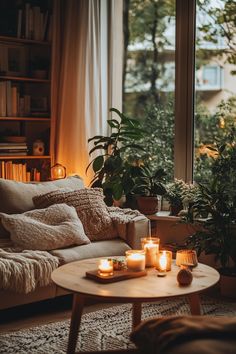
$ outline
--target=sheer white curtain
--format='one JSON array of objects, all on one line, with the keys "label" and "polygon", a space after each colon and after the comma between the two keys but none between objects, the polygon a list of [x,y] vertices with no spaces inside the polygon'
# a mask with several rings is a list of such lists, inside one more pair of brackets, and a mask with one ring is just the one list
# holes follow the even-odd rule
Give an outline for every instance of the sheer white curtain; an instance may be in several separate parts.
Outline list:
[{"label": "sheer white curtain", "polygon": [[[66,0],[68,1],[55,1],[54,34],[54,44],[53,55],[55,65],[52,74],[53,87],[52,92],[52,112],[54,128],[52,132],[52,139],[55,143],[54,149],[55,155],[54,161],[62,164],[67,168],[67,175],[78,173],[83,178],[86,184],[91,180],[92,171],[86,176],[85,171],[89,162],[88,147],[87,139],[93,136],[107,133],[108,110],[112,105],[112,72],[109,68],[109,41],[111,41],[113,30],[109,34],[108,23],[108,10],[108,0]],[[119,70],[122,78],[122,64]]]}]

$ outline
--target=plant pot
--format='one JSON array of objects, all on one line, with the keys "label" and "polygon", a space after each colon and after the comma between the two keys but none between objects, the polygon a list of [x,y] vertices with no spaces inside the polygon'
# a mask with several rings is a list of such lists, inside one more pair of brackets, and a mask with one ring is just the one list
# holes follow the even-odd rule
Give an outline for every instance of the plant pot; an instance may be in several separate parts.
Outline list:
[{"label": "plant pot", "polygon": [[113,201],[113,205],[114,207],[118,207],[122,208],[124,205],[126,201],[126,197],[127,196],[123,195],[122,196],[119,200],[115,200]]},{"label": "plant pot", "polygon": [[154,214],[158,212],[158,210],[159,200],[157,196],[137,196],[136,199],[137,203],[137,207],[140,212],[146,215]]},{"label": "plant pot", "polygon": [[170,208],[170,215],[173,216],[177,216],[179,213],[183,208],[183,206],[181,205],[171,205]]},{"label": "plant pot", "polygon": [[220,279],[220,289],[221,295],[227,297],[236,299],[236,269],[234,268],[229,268],[225,270],[219,270],[220,274],[221,274]]}]

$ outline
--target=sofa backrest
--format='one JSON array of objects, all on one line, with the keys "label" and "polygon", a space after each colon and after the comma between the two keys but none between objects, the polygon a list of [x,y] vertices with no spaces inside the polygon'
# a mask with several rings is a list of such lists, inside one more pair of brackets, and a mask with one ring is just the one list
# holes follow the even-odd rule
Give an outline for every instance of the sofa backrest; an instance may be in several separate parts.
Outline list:
[{"label": "sofa backrest", "polygon": [[[78,176],[72,176],[66,178],[52,181],[27,183],[4,179],[0,178],[0,212],[10,214],[21,213],[35,208],[33,202],[32,198],[38,195],[47,193],[58,189],[65,188],[69,188],[73,190],[77,190],[83,188],[84,186],[83,180]],[[0,221],[0,237],[7,234],[4,230]]]}]

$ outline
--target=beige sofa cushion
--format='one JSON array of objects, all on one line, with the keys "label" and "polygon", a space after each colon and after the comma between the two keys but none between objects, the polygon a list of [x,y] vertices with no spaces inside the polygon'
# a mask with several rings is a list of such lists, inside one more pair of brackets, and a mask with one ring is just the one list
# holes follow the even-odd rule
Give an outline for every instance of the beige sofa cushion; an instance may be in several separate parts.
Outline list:
[{"label": "beige sofa cushion", "polygon": [[[0,196],[1,200],[0,205],[0,212],[6,213],[8,214],[21,213],[35,208],[32,199],[34,196],[46,193],[55,190],[63,188],[69,188],[73,190],[80,189],[84,187],[82,179],[78,176],[67,177],[67,178],[58,180],[38,183],[26,183],[9,180],[0,178]],[[6,230],[0,222],[0,238],[9,238],[10,236],[9,232]]]},{"label": "beige sofa cushion", "polygon": [[29,210],[34,209],[34,204],[32,199],[34,196],[47,193],[51,191],[63,188],[70,188],[74,190],[80,189],[84,187],[82,179],[78,176],[74,176],[58,180],[45,182],[35,183],[29,183],[17,182],[12,180],[0,179],[0,193],[1,199],[0,208],[0,212],[11,214],[24,212]]},{"label": "beige sofa cushion", "polygon": [[61,192],[60,190],[47,193],[47,194],[34,197],[33,200],[37,208],[43,208],[47,207],[52,204],[65,203],[75,207],[78,215],[84,227],[85,232],[89,239],[93,241],[116,238],[118,234],[113,224],[112,219],[109,213],[106,205],[103,200],[104,199],[103,190],[100,188],[86,188],[70,192]]},{"label": "beige sofa cushion", "polygon": [[0,213],[0,217],[4,226],[11,233],[11,239],[15,245],[27,250],[49,250],[76,245],[88,244],[90,242],[84,232],[84,229],[82,224],[78,217],[75,209],[65,204],[60,204],[58,205],[53,205],[45,209],[38,209],[19,214],[8,214]]},{"label": "beige sofa cushion", "polygon": [[60,260],[60,264],[64,264],[75,261],[90,258],[99,257],[120,256],[124,256],[126,250],[131,249],[123,240],[119,239],[114,239],[112,240],[108,240],[93,242],[87,245],[77,246],[64,249],[50,251],[51,254],[58,257]]}]

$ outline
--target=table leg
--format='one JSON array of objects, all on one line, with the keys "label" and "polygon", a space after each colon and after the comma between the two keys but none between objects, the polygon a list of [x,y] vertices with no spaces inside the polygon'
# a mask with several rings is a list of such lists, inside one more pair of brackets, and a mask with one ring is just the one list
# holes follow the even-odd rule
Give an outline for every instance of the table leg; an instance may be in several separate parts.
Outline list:
[{"label": "table leg", "polygon": [[201,315],[201,309],[200,298],[198,294],[190,294],[189,296],[188,294],[188,299],[190,307],[191,314],[194,315]]},{"label": "table leg", "polygon": [[134,329],[141,321],[141,315],[142,307],[142,303],[133,303],[132,320],[132,328]]},{"label": "table leg", "polygon": [[71,317],[70,328],[68,345],[67,350],[67,354],[74,354],[75,352],[78,334],[78,332],[81,321],[83,311],[84,303],[84,297],[80,295],[74,294],[73,297],[73,304]]}]

